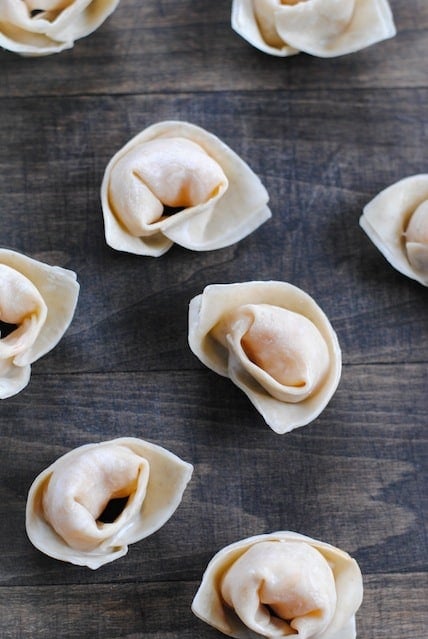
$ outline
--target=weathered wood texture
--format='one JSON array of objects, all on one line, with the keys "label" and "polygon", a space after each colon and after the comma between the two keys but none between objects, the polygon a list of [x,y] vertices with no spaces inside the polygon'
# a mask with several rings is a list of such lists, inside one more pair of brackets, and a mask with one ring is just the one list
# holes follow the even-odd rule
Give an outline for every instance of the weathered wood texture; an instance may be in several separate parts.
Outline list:
[{"label": "weathered wood texture", "polygon": [[[193,617],[189,607],[207,562],[220,547],[245,536],[282,529],[296,530],[340,546],[358,559],[364,575],[365,599],[358,617],[358,639],[422,639],[426,636],[427,395],[428,334],[426,289],[394,271],[357,226],[362,207],[381,189],[407,175],[427,172],[428,124],[428,5],[425,0],[391,0],[399,35],[391,40],[346,57],[323,61],[304,55],[277,61],[251,48],[229,28],[230,2],[124,0],[103,27],[67,52],[38,59],[26,59],[0,51],[0,245],[76,271],[82,288],[74,321],[56,349],[34,364],[30,384],[24,391],[0,404],[0,637],[6,639],[216,638],[222,636]],[[273,218],[238,245],[218,251],[195,253],[176,247],[159,259],[120,254],[105,246],[99,192],[103,171],[112,154],[147,125],[161,119],[186,119],[217,134],[248,162],[269,190]],[[344,364],[341,384],[327,408],[313,424],[282,437],[273,433],[241,392],[228,381],[202,367],[187,346],[187,309],[189,300],[209,283],[278,278],[290,281],[313,295],[328,315],[340,338]],[[127,435],[139,436],[162,445],[194,464],[194,475],[178,511],[157,534],[131,547],[127,556],[94,572],[50,559],[33,548],[25,535],[24,514],[28,488],[37,474],[61,454],[81,444]]]},{"label": "weathered wood texture", "polygon": [[20,60],[12,54],[1,54],[2,81],[0,91],[4,96],[107,94],[142,94],[177,91],[264,90],[297,89],[301,88],[342,89],[350,87],[425,87],[428,14],[427,0],[390,0],[399,34],[396,38],[359,52],[355,55],[323,60],[299,55],[290,62],[268,56],[253,48],[231,30],[230,23],[230,0],[207,2],[203,0],[172,0],[150,1],[123,0],[116,12],[97,32],[82,40],[71,50],[49,58]]},{"label": "weathered wood texture", "polygon": [[[4,625],[3,639],[32,639],[36,636],[63,637],[78,639],[85,637],[105,637],[127,639],[177,639],[193,639],[198,636],[207,639],[218,639],[221,635],[198,620],[194,621],[188,605],[198,586],[197,582],[176,583],[166,582],[155,582],[150,584],[133,583],[114,586],[94,584],[90,587],[75,585],[62,588],[56,586],[0,588],[0,605],[5,598],[6,604],[3,615]],[[387,573],[367,578],[365,582],[365,601],[358,616],[359,636],[390,639],[392,626],[399,628],[410,637],[425,637],[426,625],[419,615],[419,602],[425,600],[427,584],[425,574],[403,575],[399,579]],[[61,619],[57,615],[58,605],[67,610],[67,616]],[[402,592],[406,589],[406,616],[402,611],[403,607]],[[49,635],[46,634],[46,618],[50,618]],[[135,628],[145,629],[136,632]],[[108,609],[104,606],[108,600]],[[372,615],[366,612],[370,608]]]}]

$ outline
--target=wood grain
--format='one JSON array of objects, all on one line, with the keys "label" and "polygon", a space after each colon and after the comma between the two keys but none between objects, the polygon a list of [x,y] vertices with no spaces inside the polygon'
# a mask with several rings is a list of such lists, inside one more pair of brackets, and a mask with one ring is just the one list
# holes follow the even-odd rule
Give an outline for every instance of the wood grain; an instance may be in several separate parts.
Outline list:
[{"label": "wood grain", "polygon": [[11,54],[1,53],[2,74],[1,95],[8,97],[107,94],[112,95],[181,92],[239,90],[267,90],[323,88],[347,89],[351,83],[354,88],[404,87],[426,87],[426,61],[428,7],[425,0],[415,0],[410,4],[404,0],[390,1],[398,31],[397,37],[359,52],[355,55],[326,60],[301,55],[290,61],[270,57],[253,48],[230,28],[230,0],[207,3],[202,0],[187,0],[138,3],[134,0],[123,0],[117,10],[99,30],[59,56],[22,60]]},{"label": "wood grain", "polygon": [[[364,576],[365,598],[357,619],[359,639],[422,639],[426,633],[426,574],[428,338],[426,289],[393,270],[357,225],[362,208],[377,192],[404,176],[427,171],[428,121],[428,4],[423,0],[390,0],[398,30],[397,37],[349,56],[325,61],[303,55],[285,60],[274,59],[252,48],[230,29],[230,2],[124,0],[100,30],[61,54],[31,60],[0,51],[0,245],[76,271],[82,288],[74,320],[58,347],[34,364],[28,388],[0,404],[0,639],[179,639],[222,637],[191,614],[190,605],[208,561],[223,546],[244,537],[282,529],[296,530],[339,546],[357,558]],[[99,191],[105,165],[120,147],[149,124],[162,119],[185,119],[214,132],[246,160],[268,188],[273,218],[239,244],[217,251],[196,254],[176,246],[159,260],[115,252],[105,245]],[[231,382],[202,367],[186,343],[188,302],[208,284],[272,278],[289,281],[310,293],[329,316],[341,344],[344,364],[340,386],[325,411],[310,425],[281,437],[273,433],[243,394]],[[25,534],[25,507],[28,490],[36,475],[63,453],[82,444],[130,435],[161,444],[194,465],[194,474],[179,509],[160,532],[130,547],[127,556],[96,571],[54,561],[33,548]]]},{"label": "wood grain", "polygon": [[[68,334],[69,356],[55,367],[56,351],[50,358],[55,371],[120,370],[182,366],[183,350],[186,366],[192,366],[186,347],[187,305],[208,283],[258,279],[285,279],[307,290],[327,312],[343,343],[345,362],[427,361],[428,345],[426,334],[426,297],[420,286],[395,272],[357,226],[364,205],[380,190],[404,176],[423,171],[427,121],[424,105],[428,100],[427,90],[338,92],[327,91],[276,93],[276,100],[264,92],[254,92],[250,101],[241,93],[125,97],[118,103],[112,97],[53,99],[45,110],[38,99],[11,100],[0,127],[5,144],[0,151],[0,166],[5,187],[0,196],[4,225],[2,229],[3,245],[77,271],[82,290],[76,321]],[[115,253],[104,244],[99,189],[107,161],[129,138],[154,121],[155,112],[160,119],[188,119],[219,135],[250,164],[269,189],[273,219],[239,244],[219,251],[197,254],[175,247],[160,261]],[[137,347],[121,336],[124,324],[136,337]],[[157,337],[159,311],[164,317],[161,346]],[[271,134],[272,122],[276,122],[274,139]]]},{"label": "wood grain", "polygon": [[[78,585],[60,587],[56,586],[0,588],[0,610],[4,624],[3,639],[14,639],[18,636],[24,639],[31,639],[35,636],[46,636],[46,619],[50,618],[49,636],[65,636],[70,639],[86,639],[105,636],[115,639],[139,639],[143,636],[152,639],[192,639],[196,636],[213,639],[223,636],[193,617],[189,607],[198,586],[197,582],[188,581],[177,583],[166,582],[119,584],[112,588],[108,585],[94,584],[90,587]],[[359,635],[366,637],[375,636],[381,639],[390,639],[390,629],[384,621],[385,617],[397,628],[403,629],[409,639],[419,639],[424,636],[425,624],[418,614],[426,593],[427,583],[426,574],[412,573],[398,577],[385,574],[373,576],[367,575],[365,581],[365,600],[357,616]],[[402,594],[404,588],[407,594],[405,619],[402,613]],[[65,618],[58,618],[57,612],[58,606],[67,611]]]}]

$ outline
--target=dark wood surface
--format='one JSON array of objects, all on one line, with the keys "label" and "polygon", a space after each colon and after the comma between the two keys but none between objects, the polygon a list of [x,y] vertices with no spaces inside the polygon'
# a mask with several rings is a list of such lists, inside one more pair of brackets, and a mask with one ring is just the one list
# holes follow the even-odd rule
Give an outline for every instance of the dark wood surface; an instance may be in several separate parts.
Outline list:
[{"label": "dark wood surface", "polygon": [[[364,575],[365,598],[357,618],[359,639],[423,639],[426,635],[427,395],[427,289],[392,270],[357,225],[362,207],[381,189],[405,176],[428,171],[428,3],[424,0],[390,0],[399,34],[395,38],[344,58],[321,60],[302,55],[284,60],[273,58],[250,47],[230,29],[230,2],[124,0],[102,28],[68,51],[43,58],[28,59],[0,51],[0,175],[1,245],[76,271],[82,288],[74,321],[59,346],[33,365],[29,387],[0,405],[0,635],[2,639],[174,639],[213,638],[222,636],[192,616],[190,604],[208,560],[222,546],[250,535],[283,529],[296,530],[342,547],[357,559]],[[157,120],[186,119],[218,135],[249,163],[269,190],[273,219],[234,247],[198,254],[176,247],[157,260],[115,252],[105,245],[99,193],[106,162],[129,138]],[[201,366],[187,345],[187,306],[206,284],[280,278],[307,290],[325,310],[340,338],[344,364],[341,385],[326,410],[310,425],[283,436],[275,435],[235,385]],[[195,465],[194,476],[175,515],[157,534],[130,547],[128,555],[95,571],[52,560],[34,549],[25,535],[24,515],[27,492],[35,476],[61,454],[79,445],[120,436],[138,436],[164,446]]]}]

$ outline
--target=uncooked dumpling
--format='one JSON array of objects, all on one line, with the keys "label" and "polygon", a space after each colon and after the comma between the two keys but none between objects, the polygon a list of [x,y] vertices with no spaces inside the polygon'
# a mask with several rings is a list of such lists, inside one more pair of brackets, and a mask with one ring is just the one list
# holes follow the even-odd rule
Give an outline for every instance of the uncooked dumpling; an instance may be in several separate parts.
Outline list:
[{"label": "uncooked dumpling", "polygon": [[0,46],[11,51],[27,56],[41,56],[59,52],[74,45],[74,41],[88,35],[99,27],[118,5],[119,0],[0,0]]},{"label": "uncooked dumpling", "polygon": [[360,221],[361,226],[368,236],[392,266],[400,272],[428,287],[428,174],[417,174],[403,179],[386,188],[365,206]]},{"label": "uncooked dumpling", "polygon": [[218,249],[234,243],[246,236],[269,218],[271,214],[267,206],[268,194],[258,178],[244,161],[215,136],[201,128],[186,122],[166,121],[151,126],[129,141],[110,161],[105,171],[101,192],[106,241],[114,249],[142,255],[161,256],[175,243],[192,250],[203,251]]},{"label": "uncooked dumpling", "polygon": [[113,440],[79,447],[61,457],[39,475],[31,486],[27,500],[26,519],[27,533],[31,541],[39,550],[54,558],[95,569],[126,554],[129,545],[146,537],[160,528],[172,515],[180,503],[186,486],[192,475],[193,467],[162,447],[158,446],[137,438],[121,438]]},{"label": "uncooked dumpling", "polygon": [[233,0],[232,9],[232,28],[255,47],[269,54],[279,56],[288,56],[303,52],[320,57],[332,57],[350,53],[369,46],[384,39],[393,37],[396,32],[391,11],[387,0]]},{"label": "uncooked dumpling", "polygon": [[59,341],[68,327],[73,317],[78,298],[79,286],[74,272],[60,267],[48,265],[11,250],[0,249],[0,400],[16,394],[28,384],[31,371],[31,364],[51,350]]},{"label": "uncooked dumpling", "polygon": [[309,295],[288,283],[271,281],[265,282],[254,281],[227,285],[211,285],[191,301],[189,309],[189,345],[196,356],[207,366],[216,372],[229,378],[244,391],[272,429],[281,434],[308,423],[317,417],[329,401],[339,382],[341,371],[341,354],[336,335],[324,313]]},{"label": "uncooked dumpling", "polygon": [[356,639],[355,614],[361,604],[363,592],[362,577],[357,562],[346,553],[328,544],[294,532],[281,531],[275,533],[255,536],[239,541],[219,551],[210,562],[203,576],[202,582],[192,604],[194,614],[226,635],[240,639],[296,637],[302,639]]}]

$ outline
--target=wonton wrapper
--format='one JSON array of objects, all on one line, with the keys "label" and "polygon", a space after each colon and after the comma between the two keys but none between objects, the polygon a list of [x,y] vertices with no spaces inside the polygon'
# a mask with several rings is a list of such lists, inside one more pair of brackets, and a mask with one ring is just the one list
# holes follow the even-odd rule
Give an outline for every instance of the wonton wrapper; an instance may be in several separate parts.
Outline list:
[{"label": "wonton wrapper", "polygon": [[[136,438],[126,437],[100,443],[84,445],[73,450],[58,459],[35,479],[29,491],[26,510],[26,526],[28,537],[35,547],[54,558],[95,569],[126,554],[128,546],[152,534],[167,522],[178,507],[193,470],[192,466],[164,448]],[[113,522],[104,523],[99,519],[108,503],[113,499],[127,497],[128,501],[122,511]]]},{"label": "wonton wrapper", "polygon": [[396,32],[388,0],[233,0],[232,9],[232,28],[252,45],[264,52],[277,56],[288,56],[303,52],[320,57],[332,57],[351,53],[393,36]]},{"label": "wonton wrapper", "polygon": [[419,174],[402,179],[382,191],[364,207],[360,222],[361,226],[371,240],[393,267],[403,274],[428,287],[428,174]]},{"label": "wonton wrapper", "polygon": [[161,256],[175,243],[194,251],[204,251],[222,248],[236,242],[251,233],[271,216],[267,203],[268,195],[260,180],[243,160],[217,137],[201,128],[186,122],[166,121],[148,127],[130,141],[110,160],[105,172],[101,190],[106,242],[114,249],[142,255]]},{"label": "wonton wrapper", "polygon": [[73,46],[75,40],[87,36],[99,27],[118,5],[119,0],[0,0],[0,46],[11,51],[27,56],[42,56],[56,53]]},{"label": "wonton wrapper", "polygon": [[56,266],[50,266],[21,254],[7,249],[0,249],[0,321],[17,327],[2,339],[0,325],[0,400],[12,396],[21,391],[29,382],[31,371],[31,364],[52,349],[60,340],[71,322],[78,299],[79,288],[75,272]]},{"label": "wonton wrapper", "polygon": [[336,389],[341,375],[341,353],[336,334],[322,310],[307,293],[289,283],[272,281],[254,282],[207,286],[202,293],[191,300],[189,308],[189,345],[194,354],[208,367],[219,374],[230,378],[249,398],[271,428],[277,433],[282,434],[315,419],[325,407]]},{"label": "wonton wrapper", "polygon": [[209,563],[192,604],[192,610],[196,616],[225,634],[238,639],[255,639],[259,637],[294,637],[302,639],[356,639],[355,614],[361,604],[363,593],[362,577],[357,562],[346,553],[328,544],[294,532],[282,531],[276,533],[259,535],[242,540],[228,546],[217,553]]}]

